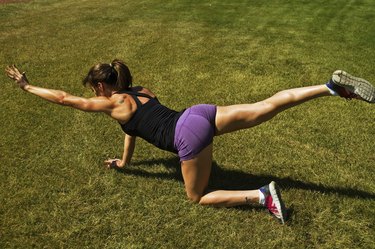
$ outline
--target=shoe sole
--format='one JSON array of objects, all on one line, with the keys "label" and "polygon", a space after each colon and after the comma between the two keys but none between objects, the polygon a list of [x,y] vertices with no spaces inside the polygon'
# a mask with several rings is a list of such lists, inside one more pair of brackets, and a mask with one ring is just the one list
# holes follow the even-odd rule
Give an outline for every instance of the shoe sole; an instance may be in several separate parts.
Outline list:
[{"label": "shoe sole", "polygon": [[375,87],[369,82],[364,79],[356,77],[353,76],[346,72],[342,70],[338,70],[333,73],[332,78],[333,82],[338,85],[343,87],[354,93],[360,97],[365,101],[371,103],[375,103]]},{"label": "shoe sole", "polygon": [[277,185],[273,180],[269,185],[269,190],[275,204],[278,211],[281,215],[281,218],[278,218],[281,223],[283,224],[285,223],[287,214],[285,206],[281,198],[280,190],[279,189]]}]

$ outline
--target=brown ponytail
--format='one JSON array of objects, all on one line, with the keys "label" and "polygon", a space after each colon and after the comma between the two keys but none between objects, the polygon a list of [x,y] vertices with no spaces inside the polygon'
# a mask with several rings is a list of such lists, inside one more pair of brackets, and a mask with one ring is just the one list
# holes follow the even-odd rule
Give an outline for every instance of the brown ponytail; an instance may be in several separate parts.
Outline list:
[{"label": "brown ponytail", "polygon": [[117,79],[116,84],[119,88],[121,90],[125,90],[129,89],[132,85],[132,76],[129,69],[125,64],[123,61],[116,59],[111,62],[111,66],[116,70],[117,74]]},{"label": "brown ponytail", "polygon": [[103,82],[114,87],[119,90],[128,90],[132,85],[132,76],[129,69],[122,60],[114,59],[110,64],[100,63],[93,66],[89,71],[87,75],[83,80],[83,85],[85,86],[89,85],[94,87],[98,87],[97,86],[99,82]]}]

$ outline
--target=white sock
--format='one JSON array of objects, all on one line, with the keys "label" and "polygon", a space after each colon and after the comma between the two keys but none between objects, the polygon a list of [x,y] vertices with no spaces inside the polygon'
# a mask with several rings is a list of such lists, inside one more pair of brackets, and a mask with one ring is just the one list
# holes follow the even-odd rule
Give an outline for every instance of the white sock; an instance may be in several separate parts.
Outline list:
[{"label": "white sock", "polygon": [[265,197],[261,190],[258,190],[259,196],[259,204],[264,206],[265,204]]}]

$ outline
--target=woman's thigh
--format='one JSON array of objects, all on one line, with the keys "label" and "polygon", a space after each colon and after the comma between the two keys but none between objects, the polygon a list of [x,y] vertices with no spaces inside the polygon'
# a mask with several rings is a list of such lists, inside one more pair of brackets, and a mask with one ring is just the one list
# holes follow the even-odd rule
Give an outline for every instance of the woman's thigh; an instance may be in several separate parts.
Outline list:
[{"label": "woman's thigh", "polygon": [[260,124],[271,119],[279,113],[287,109],[313,99],[325,96],[331,96],[326,85],[315,85],[317,86],[312,86],[283,90],[266,99],[256,103],[250,104],[235,105],[227,106],[217,107],[217,114],[215,120],[217,131],[216,135],[219,135],[241,129],[249,128]]},{"label": "woman's thigh", "polygon": [[199,202],[201,197],[203,196],[208,185],[212,164],[212,150],[213,146],[211,142],[211,144],[204,148],[195,158],[181,162],[181,167],[183,179],[185,184],[185,188],[187,195],[189,199],[195,202]]},{"label": "woman's thigh", "polygon": [[251,104],[244,104],[225,106],[218,106],[216,115],[215,119],[216,131],[216,135],[221,135],[230,132],[236,131],[242,129],[249,128],[258,125],[274,116],[273,109],[274,111],[274,105],[263,101],[255,103]]}]

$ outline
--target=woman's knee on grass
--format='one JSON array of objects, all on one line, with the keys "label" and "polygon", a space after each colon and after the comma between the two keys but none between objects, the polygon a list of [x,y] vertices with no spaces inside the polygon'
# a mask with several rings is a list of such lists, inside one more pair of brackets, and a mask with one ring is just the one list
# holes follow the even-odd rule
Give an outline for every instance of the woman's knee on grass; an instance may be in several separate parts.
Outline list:
[{"label": "woman's knee on grass", "polygon": [[190,201],[196,204],[200,204],[201,198],[202,200],[203,193],[201,194],[196,192],[188,191],[186,192],[187,194],[187,196]]},{"label": "woman's knee on grass", "polygon": [[216,201],[217,202],[216,198],[217,199],[214,195],[210,195],[210,192],[212,191],[206,191],[202,193],[192,192],[187,192],[187,196],[190,201],[196,204],[203,205],[215,205]]}]

